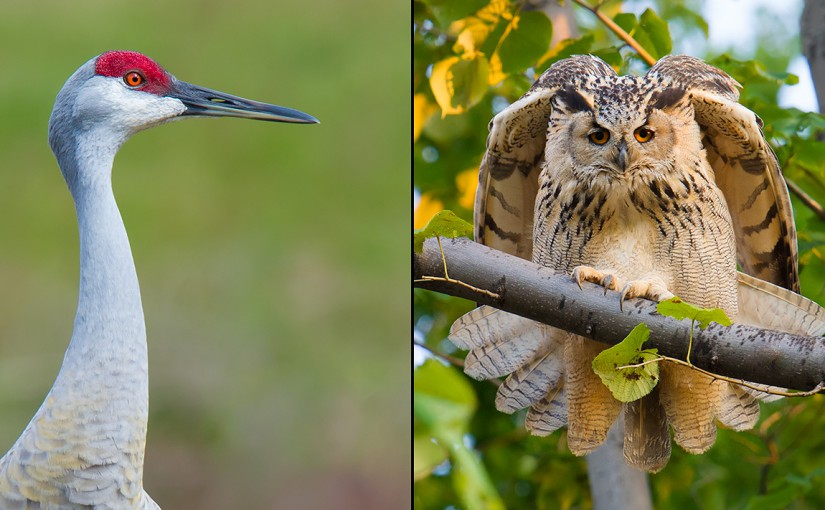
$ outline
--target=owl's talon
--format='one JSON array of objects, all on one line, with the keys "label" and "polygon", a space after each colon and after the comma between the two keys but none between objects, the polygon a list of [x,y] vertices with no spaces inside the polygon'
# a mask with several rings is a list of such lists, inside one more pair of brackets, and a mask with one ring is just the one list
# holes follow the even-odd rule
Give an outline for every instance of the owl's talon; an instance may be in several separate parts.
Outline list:
[{"label": "owl's talon", "polygon": [[672,298],[674,294],[670,292],[664,282],[659,278],[654,277],[630,281],[625,285],[621,292],[620,301],[620,308],[625,299],[637,297],[646,299],[658,302]]},{"label": "owl's talon", "polygon": [[619,277],[612,273],[598,270],[589,266],[576,266],[572,273],[572,277],[577,283],[580,289],[583,290],[582,282],[586,281],[597,284],[604,287],[604,294],[606,295],[608,290],[616,290],[621,286],[621,281]]},{"label": "owl's talon", "polygon": [[618,283],[616,278],[611,274],[606,274],[602,279],[600,283],[604,286],[604,295],[606,295],[608,290],[616,290]]},{"label": "owl's talon", "polygon": [[621,290],[619,304],[620,302],[620,310],[623,311],[623,304],[625,300],[629,297],[634,297],[633,295],[629,296],[627,295],[632,292],[633,287],[640,282],[635,281],[631,281],[626,284]]}]

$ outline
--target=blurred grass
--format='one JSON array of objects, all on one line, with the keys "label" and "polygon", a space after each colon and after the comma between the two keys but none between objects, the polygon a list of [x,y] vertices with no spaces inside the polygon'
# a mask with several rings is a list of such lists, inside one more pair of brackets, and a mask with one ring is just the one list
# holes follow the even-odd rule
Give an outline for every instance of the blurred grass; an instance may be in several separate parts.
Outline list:
[{"label": "blurred grass", "polygon": [[292,126],[234,120],[190,120],[141,133],[125,145],[115,162],[114,187],[131,240],[142,287],[150,350],[150,418],[144,486],[165,509],[280,508],[408,508],[410,424],[408,338],[410,303],[407,291],[408,246],[390,235],[408,230],[410,115],[407,4],[375,0],[302,2],[235,1],[130,2],[5,0],[0,21],[0,351],[0,451],[11,446],[53,382],[69,339],[76,301],[78,257],[74,208],[46,142],[46,127],[53,99],[67,77],[87,59],[111,48],[144,51],[182,80],[238,95],[300,109],[322,120],[318,126]]}]

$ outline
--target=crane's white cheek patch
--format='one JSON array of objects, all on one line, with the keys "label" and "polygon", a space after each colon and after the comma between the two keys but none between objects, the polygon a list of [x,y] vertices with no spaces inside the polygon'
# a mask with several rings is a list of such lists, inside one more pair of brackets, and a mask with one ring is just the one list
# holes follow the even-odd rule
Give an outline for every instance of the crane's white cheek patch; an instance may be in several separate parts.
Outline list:
[{"label": "crane's white cheek patch", "polygon": [[78,94],[75,104],[75,117],[85,118],[96,127],[108,126],[113,130],[126,130],[134,132],[154,126],[181,115],[185,110],[183,103],[178,99],[160,96],[128,88],[117,78],[95,76],[89,80]]}]

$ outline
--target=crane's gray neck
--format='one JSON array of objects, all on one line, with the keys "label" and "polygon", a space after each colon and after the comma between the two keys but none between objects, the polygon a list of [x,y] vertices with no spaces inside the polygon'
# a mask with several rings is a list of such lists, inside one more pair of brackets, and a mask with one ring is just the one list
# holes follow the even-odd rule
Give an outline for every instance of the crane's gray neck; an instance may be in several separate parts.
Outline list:
[{"label": "crane's gray neck", "polygon": [[[55,152],[75,203],[80,237],[80,280],[77,312],[72,340],[65,362],[84,363],[94,354],[90,349],[103,353],[111,363],[127,362],[120,355],[132,360],[137,354],[145,372],[145,328],[138,281],[126,231],[112,191],[111,170],[115,154],[122,141],[93,131],[82,131],[76,134],[74,143],[65,144],[60,152]],[[121,372],[129,367],[118,366],[112,368]]]}]

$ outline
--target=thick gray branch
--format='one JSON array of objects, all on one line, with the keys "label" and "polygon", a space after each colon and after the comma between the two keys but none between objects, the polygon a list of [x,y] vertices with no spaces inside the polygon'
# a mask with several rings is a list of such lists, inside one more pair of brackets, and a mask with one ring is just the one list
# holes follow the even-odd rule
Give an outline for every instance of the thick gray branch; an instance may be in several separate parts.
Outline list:
[{"label": "thick gray branch", "polygon": [[[661,355],[684,359],[689,338],[690,320],[679,321],[659,315],[653,302],[640,299],[628,299],[620,310],[618,293],[589,283],[581,290],[571,277],[465,239],[442,239],[449,277],[479,288],[488,290],[500,295],[500,300],[460,285],[446,282],[418,282],[416,286],[480,302],[608,344],[617,344],[638,324],[644,322],[651,330],[650,340],[644,345],[658,348]],[[713,323],[705,330],[695,329],[691,361],[697,366],[717,374],[759,383],[799,390],[810,390],[825,379],[825,342],[820,338],[789,334],[742,325],[726,327]],[[424,276],[444,277],[442,257],[435,239],[427,239],[422,255],[414,255],[414,280]]]}]

